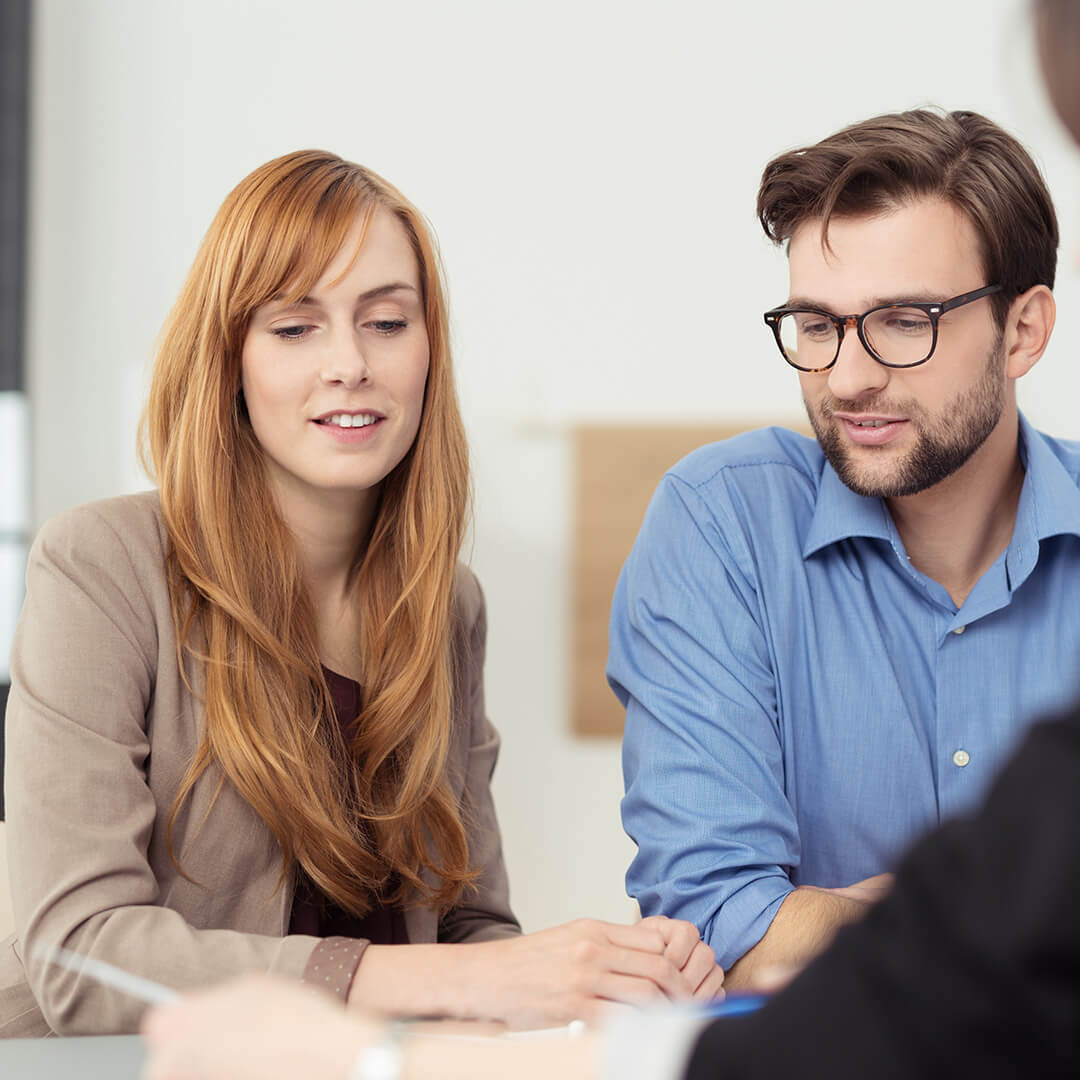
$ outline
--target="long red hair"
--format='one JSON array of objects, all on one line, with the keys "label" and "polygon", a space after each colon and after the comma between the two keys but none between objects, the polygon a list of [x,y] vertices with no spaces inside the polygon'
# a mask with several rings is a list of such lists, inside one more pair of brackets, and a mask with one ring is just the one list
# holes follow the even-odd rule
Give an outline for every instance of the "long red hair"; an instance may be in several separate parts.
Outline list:
[{"label": "long red hair", "polygon": [[[274,160],[253,171],[229,194],[210,227],[161,336],[143,426],[145,459],[158,485],[170,542],[167,571],[182,671],[186,654],[195,656],[205,672],[205,724],[200,744],[170,812],[169,837],[181,805],[210,765],[215,763],[273,832],[283,852],[283,876],[299,866],[321,892],[348,911],[363,915],[392,873],[401,883],[389,900],[401,904],[411,888],[443,911],[453,906],[472,877],[462,817],[444,776],[453,707],[452,589],[468,503],[467,448],[452,379],[445,291],[434,241],[422,217],[398,191],[371,171],[322,151],[301,151]],[[408,454],[384,481],[370,538],[357,556],[354,592],[362,629],[363,706],[352,745],[346,747],[333,716],[292,534],[275,508],[260,449],[240,400],[240,355],[251,314],[278,293],[302,296],[319,280],[358,217],[382,206],[397,216],[409,236],[419,267],[431,355],[420,429]],[[438,876],[432,889],[420,877],[425,868]]]}]

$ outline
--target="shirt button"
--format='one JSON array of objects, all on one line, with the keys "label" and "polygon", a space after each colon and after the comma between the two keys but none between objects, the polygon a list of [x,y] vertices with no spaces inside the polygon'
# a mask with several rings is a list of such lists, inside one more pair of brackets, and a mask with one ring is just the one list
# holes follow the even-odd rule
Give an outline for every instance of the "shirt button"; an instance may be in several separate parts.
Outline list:
[{"label": "shirt button", "polygon": [[970,755],[965,749],[958,749],[953,753],[952,758],[954,765],[961,768],[966,766],[970,760]]},{"label": "shirt button", "polygon": [[953,629],[952,633],[958,635],[963,634],[966,628],[965,624]]}]

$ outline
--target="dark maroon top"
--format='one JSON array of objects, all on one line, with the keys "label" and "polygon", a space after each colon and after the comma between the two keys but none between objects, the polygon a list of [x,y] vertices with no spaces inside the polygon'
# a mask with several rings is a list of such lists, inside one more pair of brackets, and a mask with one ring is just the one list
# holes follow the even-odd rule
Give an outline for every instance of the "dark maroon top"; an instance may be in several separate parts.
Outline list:
[{"label": "dark maroon top", "polygon": [[[306,875],[301,874],[295,891],[289,933],[323,937],[363,938],[374,944],[408,944],[408,934],[401,909],[379,903],[362,919],[350,914],[319,893]],[[351,741],[352,728],[359,714],[361,689],[359,683],[324,667],[323,672],[332,698],[335,716],[347,744]],[[395,875],[388,881],[385,892],[391,893],[398,887],[398,880]]]}]

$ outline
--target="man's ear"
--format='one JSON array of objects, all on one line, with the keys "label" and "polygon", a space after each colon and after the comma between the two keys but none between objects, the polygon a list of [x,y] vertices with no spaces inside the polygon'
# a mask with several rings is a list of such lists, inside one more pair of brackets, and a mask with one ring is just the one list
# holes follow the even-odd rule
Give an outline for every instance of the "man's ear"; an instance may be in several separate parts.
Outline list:
[{"label": "man's ear", "polygon": [[1014,379],[1023,376],[1035,365],[1042,355],[1049,341],[1056,319],[1056,304],[1051,290],[1047,286],[1039,284],[1018,296],[1011,306],[1005,328],[1005,343],[1007,351],[1006,375]]}]

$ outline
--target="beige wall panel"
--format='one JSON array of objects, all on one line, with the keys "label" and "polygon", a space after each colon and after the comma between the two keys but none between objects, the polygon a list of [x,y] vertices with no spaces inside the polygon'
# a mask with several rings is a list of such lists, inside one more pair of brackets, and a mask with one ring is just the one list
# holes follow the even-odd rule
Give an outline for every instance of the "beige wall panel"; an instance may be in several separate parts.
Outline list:
[{"label": "beige wall panel", "polygon": [[616,579],[633,543],[652,494],[666,470],[698,446],[730,437],[759,425],[581,426],[574,430],[574,460],[575,478],[573,535],[572,672],[573,730],[580,735],[622,735],[624,713],[608,686],[604,675],[608,646],[608,618]]}]

